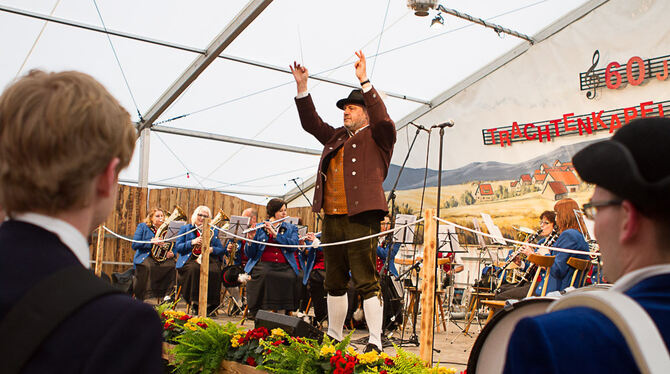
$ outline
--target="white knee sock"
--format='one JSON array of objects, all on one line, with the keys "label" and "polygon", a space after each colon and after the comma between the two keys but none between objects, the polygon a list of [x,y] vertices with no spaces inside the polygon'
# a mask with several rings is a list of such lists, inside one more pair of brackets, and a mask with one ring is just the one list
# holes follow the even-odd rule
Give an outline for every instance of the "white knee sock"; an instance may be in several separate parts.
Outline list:
[{"label": "white knee sock", "polygon": [[366,321],[370,335],[369,342],[377,346],[381,352],[382,348],[381,335],[382,331],[383,313],[383,305],[381,300],[376,296],[364,300],[363,305]]},{"label": "white knee sock", "polygon": [[328,335],[332,338],[342,341],[343,339],[342,333],[348,307],[348,299],[346,294],[341,296],[333,296],[328,294],[327,298],[328,320]]}]

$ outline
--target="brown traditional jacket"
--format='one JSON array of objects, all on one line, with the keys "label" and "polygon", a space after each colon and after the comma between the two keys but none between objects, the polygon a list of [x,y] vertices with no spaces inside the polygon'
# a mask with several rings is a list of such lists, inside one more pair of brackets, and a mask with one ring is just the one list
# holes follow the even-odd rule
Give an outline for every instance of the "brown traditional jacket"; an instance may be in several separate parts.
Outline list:
[{"label": "brown traditional jacket", "polygon": [[310,95],[303,98],[295,99],[302,127],[324,145],[319,165],[319,173],[316,179],[313,207],[313,212],[320,212],[323,206],[325,175],[331,159],[340,147],[344,147],[344,157],[343,166],[348,215],[352,216],[364,212],[377,210],[386,213],[388,209],[382,185],[387,175],[388,170],[396,137],[395,125],[389,116],[385,106],[374,87],[367,92],[363,94],[370,121],[370,125],[350,137],[344,127],[334,128],[323,121],[317,113]]}]

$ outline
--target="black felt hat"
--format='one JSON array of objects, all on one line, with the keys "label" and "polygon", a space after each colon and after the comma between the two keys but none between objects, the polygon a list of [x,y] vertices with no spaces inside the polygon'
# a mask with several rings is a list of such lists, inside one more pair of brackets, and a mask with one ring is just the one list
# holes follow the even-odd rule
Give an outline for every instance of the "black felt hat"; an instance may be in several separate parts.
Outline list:
[{"label": "black felt hat", "polygon": [[340,99],[336,104],[338,108],[343,110],[345,105],[350,104],[356,104],[365,107],[365,104],[362,90],[358,89],[353,89],[347,98]]},{"label": "black felt hat", "polygon": [[642,213],[654,215],[659,213],[664,214],[670,207],[670,118],[644,118],[632,121],[616,132],[610,139],[587,146],[576,154],[573,158],[573,164],[583,180],[609,190],[619,197],[632,202]]}]

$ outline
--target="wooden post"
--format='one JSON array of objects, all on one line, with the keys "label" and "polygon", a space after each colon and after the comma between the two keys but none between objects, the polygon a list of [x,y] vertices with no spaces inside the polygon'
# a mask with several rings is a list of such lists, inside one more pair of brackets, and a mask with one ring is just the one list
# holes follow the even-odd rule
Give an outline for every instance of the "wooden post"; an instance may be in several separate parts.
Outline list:
[{"label": "wooden post", "polygon": [[98,228],[97,246],[96,250],[95,269],[95,275],[100,278],[102,269],[102,264],[104,236],[104,229],[102,223]]},{"label": "wooden post", "polygon": [[206,317],[207,311],[208,277],[209,279],[209,255],[210,249],[211,231],[209,226],[210,222],[210,218],[204,218],[202,226],[202,233],[201,252],[202,254],[200,268],[199,293],[199,306],[198,317]]},{"label": "wooden post", "polygon": [[427,363],[431,363],[432,357],[433,330],[434,322],[435,279],[436,259],[436,223],[434,219],[435,213],[435,209],[427,209],[424,215],[425,219],[424,224],[424,243],[423,266],[421,270],[422,277],[421,292],[421,308],[422,312],[421,319],[421,328],[419,340],[420,344],[420,348],[419,355],[421,360]]}]

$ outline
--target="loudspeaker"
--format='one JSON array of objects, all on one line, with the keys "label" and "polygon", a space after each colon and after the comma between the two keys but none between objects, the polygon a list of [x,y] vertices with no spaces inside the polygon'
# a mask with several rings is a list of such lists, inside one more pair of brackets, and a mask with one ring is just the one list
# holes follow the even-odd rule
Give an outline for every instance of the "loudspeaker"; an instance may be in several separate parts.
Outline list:
[{"label": "loudspeaker", "polygon": [[255,320],[255,329],[262,326],[270,330],[276,328],[281,328],[288,334],[293,337],[303,337],[317,340],[321,342],[323,338],[323,332],[322,332],[308,323],[297,317],[289,316],[268,311],[260,310],[256,313]]}]

